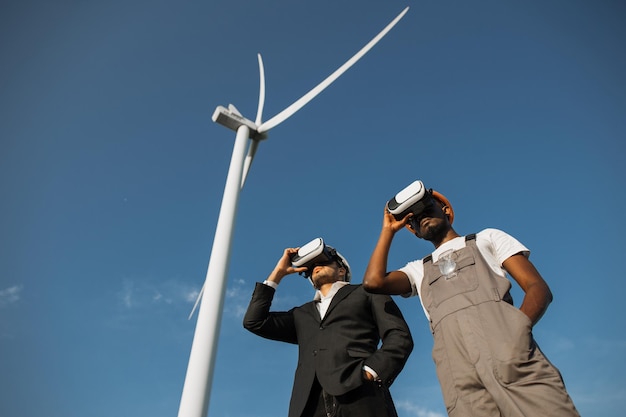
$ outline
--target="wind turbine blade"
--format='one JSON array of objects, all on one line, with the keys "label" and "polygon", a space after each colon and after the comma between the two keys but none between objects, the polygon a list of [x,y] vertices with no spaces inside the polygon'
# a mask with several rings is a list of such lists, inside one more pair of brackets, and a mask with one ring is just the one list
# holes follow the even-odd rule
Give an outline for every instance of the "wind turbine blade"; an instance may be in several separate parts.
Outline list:
[{"label": "wind turbine blade", "polygon": [[204,283],[199,293],[195,303],[190,314],[188,318],[188,320],[190,320],[194,313],[202,297],[204,290]]},{"label": "wind turbine blade", "polygon": [[252,139],[249,147],[248,152],[244,161],[243,173],[242,174],[241,189],[244,186],[247,176],[249,170],[257,150],[259,144],[259,140]]},{"label": "wind turbine blade", "polygon": [[258,126],[262,123],[262,116],[265,98],[265,82],[264,67],[262,58],[260,52],[258,55],[258,59],[260,78],[259,100],[258,105],[257,113],[255,121],[255,124]]},{"label": "wind turbine blade", "polygon": [[265,132],[280,124],[300,109],[315,97],[333,82],[355,63],[391,30],[406,13],[410,7],[406,7],[394,20],[389,23],[386,27],[358,52],[334,72],[319,84],[295,102],[273,117],[258,127],[257,131],[261,133]]}]

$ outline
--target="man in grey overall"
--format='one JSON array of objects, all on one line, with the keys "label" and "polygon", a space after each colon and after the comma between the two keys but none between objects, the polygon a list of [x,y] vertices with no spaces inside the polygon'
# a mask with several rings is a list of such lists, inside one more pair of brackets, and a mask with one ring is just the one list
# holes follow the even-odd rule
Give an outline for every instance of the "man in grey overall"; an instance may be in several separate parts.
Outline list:
[{"label": "man in grey overall", "polygon": [[[454,213],[449,201],[437,191],[426,190],[421,181],[415,181],[386,204],[382,230],[364,276],[363,285],[370,292],[411,296],[419,295],[434,338],[433,356],[448,415],[452,417],[479,417],[580,416],[566,390],[561,374],[545,357],[534,340],[532,330],[552,300],[551,290],[528,258],[529,250],[514,238],[501,230],[488,229],[462,237],[452,228]],[[387,272],[387,260],[393,237],[401,228],[406,228],[418,237],[434,243],[435,251],[421,260],[411,262],[399,270]],[[514,307],[510,293],[511,283],[506,277],[507,272],[525,292],[520,308]]]}]

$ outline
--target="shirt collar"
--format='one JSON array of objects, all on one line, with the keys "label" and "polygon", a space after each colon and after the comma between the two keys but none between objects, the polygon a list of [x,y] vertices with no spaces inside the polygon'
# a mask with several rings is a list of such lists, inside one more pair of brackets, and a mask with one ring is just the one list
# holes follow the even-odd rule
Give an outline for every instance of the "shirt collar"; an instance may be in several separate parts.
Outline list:
[{"label": "shirt collar", "polygon": [[332,285],[330,290],[326,296],[323,296],[319,290],[317,290],[314,297],[314,301],[321,301],[322,299],[326,299],[331,298],[336,294],[338,290],[344,286],[349,284],[349,282],[343,281],[337,281],[332,284]]}]

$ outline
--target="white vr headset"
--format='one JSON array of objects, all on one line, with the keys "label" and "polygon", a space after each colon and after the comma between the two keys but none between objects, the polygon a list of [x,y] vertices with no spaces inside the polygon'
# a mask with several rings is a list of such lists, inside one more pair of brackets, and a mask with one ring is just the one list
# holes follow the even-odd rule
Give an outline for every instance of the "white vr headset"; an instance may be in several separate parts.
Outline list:
[{"label": "white vr headset", "polygon": [[325,244],[322,238],[316,238],[299,248],[298,252],[291,255],[292,265],[296,267],[305,267],[308,269],[300,273],[302,275],[306,278],[310,278],[314,266],[319,265],[327,265],[336,262],[346,270],[345,281],[349,282],[351,277],[350,268],[345,258],[332,247]]},{"label": "white vr headset", "polygon": [[[399,192],[391,199],[387,203],[387,210],[393,215],[396,220],[402,220],[408,213],[413,213],[412,221],[417,221],[421,215],[435,203],[435,201],[432,195],[432,190],[426,190],[422,181],[417,180]],[[411,224],[415,231],[419,226],[415,227],[415,225]]]}]

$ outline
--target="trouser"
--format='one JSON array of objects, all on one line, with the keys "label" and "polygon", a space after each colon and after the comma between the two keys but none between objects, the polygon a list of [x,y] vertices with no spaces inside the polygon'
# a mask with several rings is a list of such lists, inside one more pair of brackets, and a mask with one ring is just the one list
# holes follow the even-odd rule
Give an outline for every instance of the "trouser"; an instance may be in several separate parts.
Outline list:
[{"label": "trouser", "polygon": [[565,388],[560,372],[545,357],[535,342],[532,333],[532,324],[528,316],[512,305],[510,294],[511,283],[506,277],[496,274],[481,254],[474,235],[467,235],[465,247],[457,250],[451,256],[456,275],[450,276],[444,273],[443,264],[439,259],[433,264],[431,255],[423,259],[424,273],[420,295],[429,313],[434,339],[433,356],[446,407],[450,417],[580,417]]},{"label": "trouser", "polygon": [[445,317],[433,332],[435,340],[433,354],[446,406],[450,417],[580,417],[566,390],[560,373],[543,354],[532,337],[530,320],[519,310],[505,303],[483,303]]},{"label": "trouser", "polygon": [[370,381],[366,381],[359,387],[345,394],[338,396],[332,396],[324,392],[316,378],[307,403],[301,417],[397,417],[397,413],[388,389]]}]

